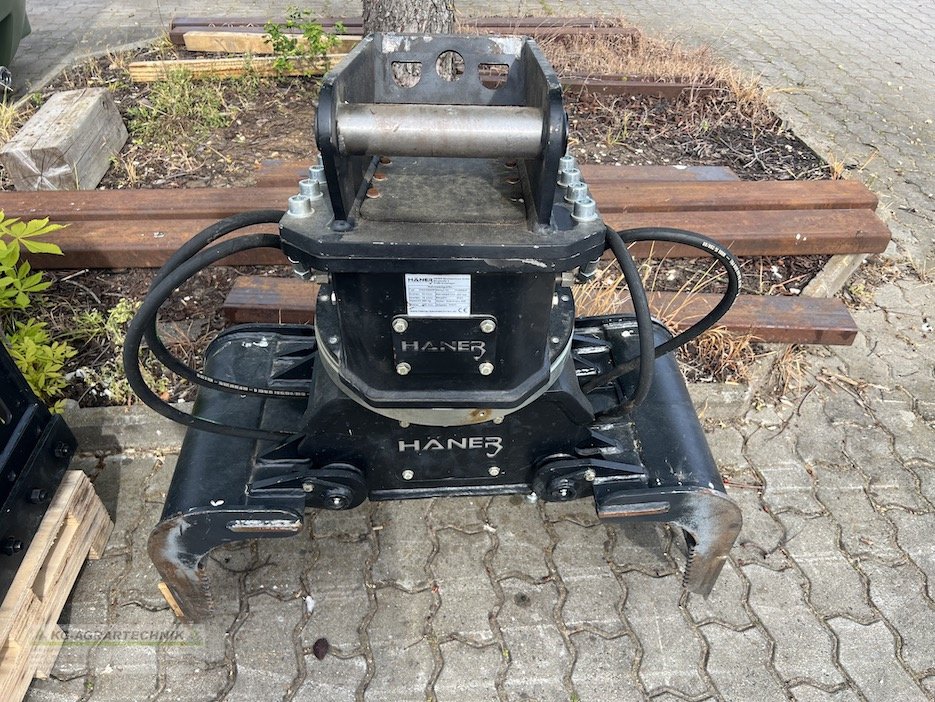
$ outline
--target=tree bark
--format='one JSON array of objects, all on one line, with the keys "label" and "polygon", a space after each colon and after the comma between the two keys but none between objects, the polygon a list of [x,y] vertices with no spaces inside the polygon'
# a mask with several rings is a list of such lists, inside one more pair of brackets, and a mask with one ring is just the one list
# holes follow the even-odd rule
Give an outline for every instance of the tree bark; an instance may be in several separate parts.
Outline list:
[{"label": "tree bark", "polygon": [[424,33],[448,34],[452,32],[454,17],[454,0],[362,0],[363,12],[363,27],[365,33],[374,32]]}]

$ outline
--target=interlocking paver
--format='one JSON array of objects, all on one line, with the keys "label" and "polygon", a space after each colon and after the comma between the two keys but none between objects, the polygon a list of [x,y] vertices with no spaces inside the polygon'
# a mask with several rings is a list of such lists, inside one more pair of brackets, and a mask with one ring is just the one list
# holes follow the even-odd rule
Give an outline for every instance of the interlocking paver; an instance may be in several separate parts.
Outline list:
[{"label": "interlocking paver", "polygon": [[702,632],[709,646],[709,650],[706,668],[721,695],[727,700],[757,700],[762,702],[783,701],[788,699],[780,679],[770,668],[770,642],[754,627],[741,631],[735,631],[716,624],[710,624],[702,628]]},{"label": "interlocking paver", "polygon": [[560,699],[566,696],[563,680],[570,657],[561,634],[552,626],[558,601],[558,593],[552,584],[532,585],[511,578],[502,584],[505,602],[498,616],[498,623],[504,630],[509,666],[503,686],[508,695],[520,699]]},{"label": "interlocking paver", "polygon": [[777,671],[785,680],[810,679],[825,685],[835,685],[843,681],[842,673],[833,665],[834,651],[834,639],[824,626],[820,618],[806,602],[801,579],[793,570],[789,569],[779,572],[773,572],[759,566],[747,566],[743,572],[751,583],[750,598],[751,608],[762,622],[771,638],[775,641],[774,664]]},{"label": "interlocking paver", "polygon": [[554,561],[561,579],[568,591],[561,613],[564,623],[572,629],[584,625],[592,626],[610,634],[621,633],[622,625],[618,612],[622,602],[623,594],[618,583],[608,576],[609,570],[605,554],[606,531],[603,526],[584,528],[566,521],[554,525],[557,542],[553,555]]},{"label": "interlocking paver", "polygon": [[430,566],[435,576],[435,584],[440,601],[440,606],[433,619],[433,626],[436,636],[442,639],[449,635],[456,634],[481,643],[493,643],[493,634],[490,628],[488,614],[495,606],[496,596],[482,563],[491,544],[488,535],[485,531],[471,535],[449,529],[438,531],[439,553]]},{"label": "interlocking paver", "polygon": [[440,646],[445,664],[434,687],[437,702],[486,702],[497,698],[496,681],[499,668],[503,657],[498,645],[477,648],[457,642],[451,642]]},{"label": "interlocking paver", "polygon": [[633,672],[636,652],[632,639],[626,635],[608,639],[588,631],[583,631],[571,636],[577,655],[572,679],[577,693],[583,702],[594,700],[628,700],[641,698],[642,694]]},{"label": "interlocking paver", "polygon": [[786,545],[794,555],[794,559],[808,580],[808,601],[817,612],[824,616],[839,614],[863,621],[871,620],[876,615],[867,600],[865,585],[860,575],[840,549],[838,543],[839,537],[836,525],[826,516],[802,516],[792,513],[785,513],[779,517],[788,535]]},{"label": "interlocking paver", "polygon": [[935,603],[926,596],[925,580],[921,572],[910,562],[892,565],[867,560],[861,563],[861,569],[868,575],[870,599],[891,625],[896,628],[902,641],[901,656],[910,668],[919,674],[935,669]]},{"label": "interlocking paver", "polygon": [[642,654],[638,669],[639,679],[649,693],[671,687],[690,696],[704,693],[708,688],[701,663],[703,643],[698,632],[689,623],[679,604],[679,583],[673,578],[654,579],[636,572],[629,572],[624,577],[627,587],[627,597],[624,608],[624,613],[641,646]]},{"label": "interlocking paver", "polygon": [[868,699],[889,699],[910,702],[923,702],[926,698],[925,693],[899,664],[895,657],[895,643],[891,634],[881,621],[867,626],[841,618],[829,621],[840,642],[838,653],[841,664]]}]

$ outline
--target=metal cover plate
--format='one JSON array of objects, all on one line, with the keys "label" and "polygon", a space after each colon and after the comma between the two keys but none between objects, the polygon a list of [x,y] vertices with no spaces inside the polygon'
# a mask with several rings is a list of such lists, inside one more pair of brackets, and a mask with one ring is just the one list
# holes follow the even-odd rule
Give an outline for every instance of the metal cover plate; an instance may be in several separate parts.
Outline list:
[{"label": "metal cover plate", "polygon": [[[488,315],[475,315],[467,317],[415,317],[400,315],[392,321],[404,320],[407,326],[403,332],[393,332],[394,357],[396,364],[407,363],[410,367],[409,372],[415,374],[478,374],[481,363],[491,363],[496,370],[496,346],[498,331],[495,318]],[[492,322],[495,326],[491,332],[485,333],[480,326],[485,322]]]}]

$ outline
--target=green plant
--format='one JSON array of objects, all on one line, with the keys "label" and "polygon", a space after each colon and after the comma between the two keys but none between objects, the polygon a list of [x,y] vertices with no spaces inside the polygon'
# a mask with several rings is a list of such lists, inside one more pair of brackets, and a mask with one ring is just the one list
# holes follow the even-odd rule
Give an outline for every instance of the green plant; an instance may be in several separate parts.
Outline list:
[{"label": "green plant", "polygon": [[[30,386],[40,399],[48,402],[62,391],[68,385],[62,367],[66,361],[77,353],[69,344],[52,340],[45,323],[29,319],[24,322],[12,321],[13,328],[5,337],[5,342],[12,358]],[[60,403],[55,403],[53,409],[60,409]]]},{"label": "green plant", "polygon": [[203,80],[194,80],[190,72],[185,70],[175,70],[167,73],[165,79],[152,83],[148,97],[129,110],[129,129],[136,141],[166,146],[176,143],[182,138],[193,140],[206,135],[215,129],[229,126],[233,122],[234,115],[225,102],[221,84],[217,81]]},{"label": "green plant", "polygon": [[[77,373],[82,382],[95,394],[102,395],[117,404],[128,404],[134,395],[125,374],[120,353],[125,341],[127,327],[141,303],[128,300],[122,300],[104,314],[99,310],[83,311],[76,315],[73,321],[71,338],[85,341],[96,340],[113,348],[116,352],[115,357],[92,368],[86,367],[79,369]],[[141,369],[148,385],[164,396],[168,394],[169,387],[167,378],[156,378],[146,365],[147,357],[142,365]]]},{"label": "green plant", "polygon": [[[60,229],[62,225],[52,224],[46,219],[23,221],[17,218],[8,219],[0,210],[0,333],[11,356],[33,390],[40,399],[49,403],[68,384],[62,369],[65,361],[75,355],[75,350],[65,342],[52,341],[45,324],[28,315],[34,296],[51,286],[39,272],[33,272],[28,262],[21,260],[23,249],[29,252],[61,255],[61,250],[57,245],[38,239]],[[57,403],[52,409],[60,408]]]},{"label": "green plant", "polygon": [[320,24],[311,19],[311,11],[301,10],[294,6],[290,6],[287,11],[286,21],[282,23],[268,21],[264,26],[265,35],[272,48],[274,56],[274,68],[279,75],[294,71],[297,62],[305,67],[305,74],[310,76],[317,61],[323,58],[340,43],[337,35],[344,32],[343,24],[337,23],[332,33],[327,33]]}]

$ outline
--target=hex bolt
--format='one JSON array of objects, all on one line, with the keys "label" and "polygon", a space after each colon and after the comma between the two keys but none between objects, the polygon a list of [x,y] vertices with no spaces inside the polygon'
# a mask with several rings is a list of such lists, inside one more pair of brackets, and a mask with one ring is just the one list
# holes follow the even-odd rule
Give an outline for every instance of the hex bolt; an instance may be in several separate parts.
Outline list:
[{"label": "hex bolt", "polygon": [[411,369],[410,363],[402,362],[396,365],[396,371],[398,375],[404,376],[410,373]]},{"label": "hex bolt", "polygon": [[0,552],[8,556],[12,556],[23,550],[24,546],[22,541],[14,537],[8,537],[0,543]]},{"label": "hex bolt", "polygon": [[288,203],[288,213],[293,216],[300,217],[309,217],[314,211],[312,207],[310,198],[304,195],[300,194],[289,197]]},{"label": "hex bolt", "polygon": [[343,509],[347,506],[348,502],[347,497],[342,495],[336,495],[330,498],[330,508],[337,510]]},{"label": "hex bolt", "polygon": [[566,187],[580,182],[581,178],[580,171],[576,168],[574,168],[569,170],[560,172],[558,178],[558,185]]},{"label": "hex bolt", "polygon": [[402,428],[408,428],[410,425],[409,421],[401,420],[398,425]]},{"label": "hex bolt", "polygon": [[323,197],[319,181],[315,179],[308,178],[308,179],[301,180],[299,184],[300,194],[305,196],[312,200],[318,199]]},{"label": "hex bolt", "polygon": [[48,490],[36,488],[30,491],[28,499],[31,504],[42,504],[49,500]]},{"label": "hex bolt", "polygon": [[479,365],[478,369],[481,375],[487,376],[493,373],[494,368],[493,364],[488,362],[484,362]]},{"label": "hex bolt", "polygon": [[592,221],[598,218],[595,201],[592,198],[588,197],[575,202],[572,217],[577,221]]},{"label": "hex bolt", "polygon": [[307,493],[313,493],[315,486],[314,482],[310,480],[305,480],[307,481],[303,481],[302,486],[303,491]]},{"label": "hex bolt", "polygon": [[366,197],[369,199],[376,199],[382,196],[378,188],[374,187],[370,187],[366,192]]},{"label": "hex bolt", "polygon": [[54,454],[56,458],[65,458],[71,455],[72,451],[71,447],[68,443],[64,442],[58,442],[54,449]]},{"label": "hex bolt", "polygon": [[589,196],[588,186],[582,182],[576,182],[578,183],[573,183],[567,186],[565,196],[564,198],[566,202],[572,203]]},{"label": "hex bolt", "polygon": [[559,171],[562,172],[577,169],[578,165],[576,159],[567,153],[559,159]]},{"label": "hex bolt", "polygon": [[587,469],[584,474],[585,481],[590,482],[594,482],[596,477],[596,473],[594,469]]},{"label": "hex bolt", "polygon": [[403,479],[404,480],[408,481],[413,479],[414,477],[414,473],[411,469],[407,469],[403,471],[401,475]]},{"label": "hex bolt", "polygon": [[330,345],[334,345],[338,343],[339,341],[339,337],[333,335],[328,337],[328,342]]},{"label": "hex bolt", "polygon": [[322,185],[326,185],[326,177],[323,165],[314,165],[308,168],[309,179],[318,181]]},{"label": "hex bolt", "polygon": [[392,328],[394,332],[399,333],[403,333],[407,330],[409,325],[407,320],[403,318],[395,318],[392,323]]},{"label": "hex bolt", "polygon": [[484,319],[480,324],[480,330],[484,333],[492,333],[496,328],[496,324],[493,320],[489,319]]},{"label": "hex bolt", "polygon": [[496,477],[500,474],[501,470],[498,466],[490,466],[488,469],[488,474],[492,477]]},{"label": "hex bolt", "polygon": [[495,416],[492,421],[496,425],[502,424],[504,420],[504,416]]}]

